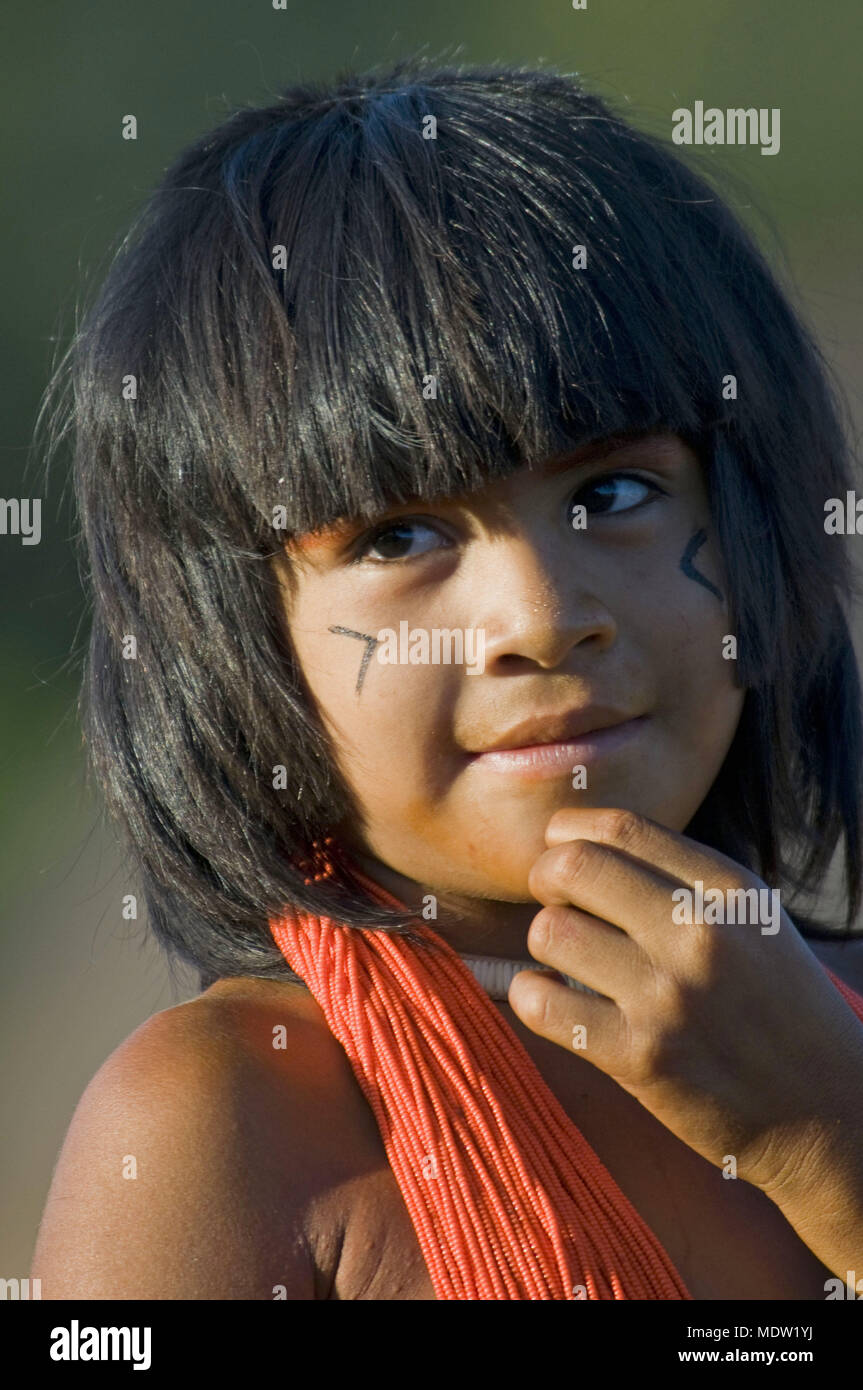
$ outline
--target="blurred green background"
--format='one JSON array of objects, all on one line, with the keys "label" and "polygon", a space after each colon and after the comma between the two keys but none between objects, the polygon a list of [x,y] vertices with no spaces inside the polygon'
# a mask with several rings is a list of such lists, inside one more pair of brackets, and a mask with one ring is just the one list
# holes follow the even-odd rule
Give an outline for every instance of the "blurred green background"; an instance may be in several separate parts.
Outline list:
[{"label": "blurred green background", "polygon": [[[75,698],[88,619],[76,572],[66,453],[58,456],[45,490],[41,460],[30,450],[35,419],[55,354],[72,332],[76,303],[86,302],[109,249],[178,149],[237,105],[269,103],[285,86],[395,59],[422,49],[442,61],[543,63],[579,74],[643,128],[670,135],[672,110],[694,104],[781,109],[781,152],[770,158],[754,147],[714,147],[707,157],[749,185],[753,208],[735,192],[730,200],[763,240],[772,224],[780,242],[766,246],[773,261],[786,248],[785,279],[844,386],[859,431],[861,419],[862,112],[860,98],[862,11],[858,0],[662,0],[588,0],[587,11],[574,11],[569,0],[458,0],[298,4],[276,11],[270,1],[97,0],[85,6],[35,1],[7,10],[2,21],[2,157],[5,217],[0,231],[6,312],[0,345],[3,410],[0,463],[3,497],[43,497],[41,544],[0,535],[3,605],[0,773],[2,937],[2,1214],[0,1218],[0,1277],[25,1276],[58,1148],[80,1093],[106,1056],[146,1017],[197,992],[182,973],[173,981],[139,923],[122,921],[121,897],[132,888],[98,808],[84,788]],[[138,141],[121,139],[121,118],[138,116]]]}]

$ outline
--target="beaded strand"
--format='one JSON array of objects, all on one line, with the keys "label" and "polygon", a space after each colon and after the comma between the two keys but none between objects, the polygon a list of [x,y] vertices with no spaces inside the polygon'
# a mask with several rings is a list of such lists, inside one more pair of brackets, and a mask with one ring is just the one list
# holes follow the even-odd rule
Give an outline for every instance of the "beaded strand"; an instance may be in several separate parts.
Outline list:
[{"label": "beaded strand", "polygon": [[[415,929],[428,950],[407,941],[402,935],[348,926],[293,910],[270,920],[270,931],[290,967],[305,981],[346,1055],[377,1122],[388,1159],[403,1196],[438,1300],[575,1300],[583,1287],[589,1300],[688,1300],[692,1297],[668,1255],[544,1081],[519,1039],[456,952],[425,924]],[[826,971],[856,1015],[863,1020],[863,998]],[[359,874],[373,896],[390,905],[404,906],[377,884]],[[318,860],[315,878],[329,876]]]}]

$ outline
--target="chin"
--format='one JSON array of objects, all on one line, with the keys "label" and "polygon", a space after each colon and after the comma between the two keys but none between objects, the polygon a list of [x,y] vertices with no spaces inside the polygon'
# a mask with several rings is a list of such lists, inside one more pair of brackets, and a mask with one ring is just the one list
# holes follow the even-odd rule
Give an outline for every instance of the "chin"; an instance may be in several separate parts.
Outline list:
[{"label": "chin", "polygon": [[536,859],[547,847],[543,838],[542,842],[535,855],[522,864],[514,865],[511,860],[497,872],[490,867],[486,873],[476,875],[476,887],[471,889],[471,895],[509,903],[522,903],[535,901],[528,887],[529,876]]}]

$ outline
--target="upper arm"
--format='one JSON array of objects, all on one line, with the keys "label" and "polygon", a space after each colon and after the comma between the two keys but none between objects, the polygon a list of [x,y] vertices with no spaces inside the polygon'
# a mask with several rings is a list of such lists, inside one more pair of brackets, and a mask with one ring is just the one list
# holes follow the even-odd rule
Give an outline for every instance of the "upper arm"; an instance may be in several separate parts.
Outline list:
[{"label": "upper arm", "polygon": [[249,1058],[227,1038],[201,1029],[194,1015],[177,1008],[155,1015],[114,1052],[89,1084],[76,1109],[54,1172],[34,1255],[32,1275],[41,1279],[44,1299],[314,1299],[315,1273],[305,1223],[307,1189],[302,1118],[293,1115],[289,1096],[276,1108]]}]

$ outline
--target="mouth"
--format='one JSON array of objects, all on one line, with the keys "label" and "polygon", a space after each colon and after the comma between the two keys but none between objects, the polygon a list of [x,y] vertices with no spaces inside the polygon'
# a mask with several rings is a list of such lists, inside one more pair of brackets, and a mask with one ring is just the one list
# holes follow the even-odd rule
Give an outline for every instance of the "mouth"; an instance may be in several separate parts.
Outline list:
[{"label": "mouth", "polygon": [[629,746],[642,735],[649,717],[645,714],[612,723],[607,723],[571,737],[531,743],[515,743],[511,747],[498,746],[469,754],[470,764],[488,771],[542,777],[560,776],[566,772],[573,773],[576,767],[594,764]]}]

